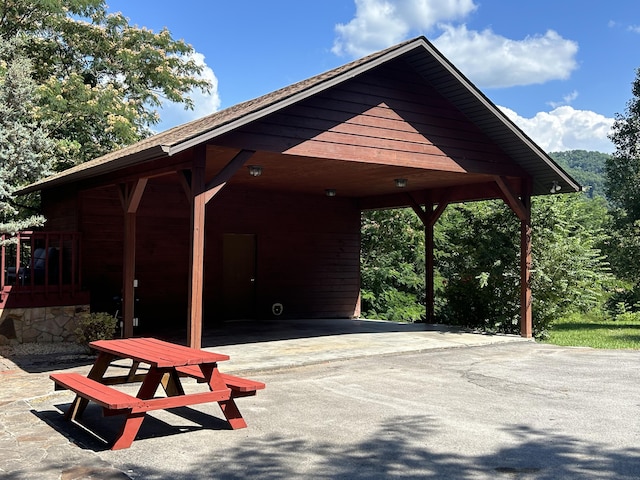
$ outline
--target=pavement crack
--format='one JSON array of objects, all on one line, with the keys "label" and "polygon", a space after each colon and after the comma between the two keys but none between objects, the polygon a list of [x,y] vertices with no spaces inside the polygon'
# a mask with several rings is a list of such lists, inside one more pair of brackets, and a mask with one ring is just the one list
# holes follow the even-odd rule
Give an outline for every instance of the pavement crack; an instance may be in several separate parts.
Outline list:
[{"label": "pavement crack", "polygon": [[468,382],[481,388],[496,392],[503,392],[506,390],[525,393],[532,395],[548,398],[553,398],[562,399],[567,397],[566,393],[535,386],[531,384],[523,382],[519,382],[508,379],[471,372],[466,372],[462,375]]}]

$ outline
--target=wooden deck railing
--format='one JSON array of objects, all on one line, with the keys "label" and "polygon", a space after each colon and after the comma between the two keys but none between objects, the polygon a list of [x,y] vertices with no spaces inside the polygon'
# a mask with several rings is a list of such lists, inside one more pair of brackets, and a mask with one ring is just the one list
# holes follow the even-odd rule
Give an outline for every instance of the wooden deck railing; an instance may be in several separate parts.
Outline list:
[{"label": "wooden deck railing", "polygon": [[81,249],[80,232],[46,232],[24,231],[12,236],[5,234],[1,237],[1,249],[0,308],[6,307],[49,306],[69,304],[77,297],[89,297],[82,289]]}]

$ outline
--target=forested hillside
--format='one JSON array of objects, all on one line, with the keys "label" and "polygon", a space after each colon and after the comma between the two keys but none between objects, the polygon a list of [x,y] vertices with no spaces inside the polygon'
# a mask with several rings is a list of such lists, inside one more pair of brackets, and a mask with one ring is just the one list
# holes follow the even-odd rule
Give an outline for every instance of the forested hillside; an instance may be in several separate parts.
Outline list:
[{"label": "forested hillside", "polygon": [[605,196],[604,184],[605,176],[605,164],[610,155],[601,152],[580,150],[570,150],[572,151],[555,152],[551,152],[550,156],[576,180],[585,188],[585,194],[591,198],[595,196]]}]

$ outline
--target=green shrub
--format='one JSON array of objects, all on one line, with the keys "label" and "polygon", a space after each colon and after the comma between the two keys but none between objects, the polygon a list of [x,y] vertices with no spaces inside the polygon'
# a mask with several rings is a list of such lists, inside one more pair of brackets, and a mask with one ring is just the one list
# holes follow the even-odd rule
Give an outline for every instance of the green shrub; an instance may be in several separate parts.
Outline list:
[{"label": "green shrub", "polygon": [[636,311],[635,312],[627,311],[617,315],[614,319],[617,322],[623,324],[640,324],[640,312]]},{"label": "green shrub", "polygon": [[91,342],[97,340],[111,339],[114,337],[117,321],[115,317],[108,313],[104,312],[95,312],[83,315],[79,318],[75,332],[77,343],[87,346]]},{"label": "green shrub", "polygon": [[620,314],[630,312],[636,312],[640,311],[640,296],[638,290],[630,286],[625,285],[616,289],[615,289],[606,302],[605,307],[607,312],[611,317],[615,318]]}]

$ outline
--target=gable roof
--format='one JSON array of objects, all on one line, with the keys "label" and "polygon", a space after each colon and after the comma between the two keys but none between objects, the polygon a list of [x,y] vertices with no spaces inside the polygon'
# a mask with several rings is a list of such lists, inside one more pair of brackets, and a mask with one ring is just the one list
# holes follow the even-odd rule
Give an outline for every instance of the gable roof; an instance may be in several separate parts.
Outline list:
[{"label": "gable roof", "polygon": [[88,162],[76,166],[23,188],[17,193],[22,194],[55,187],[109,173],[131,166],[160,158],[174,155],[252,122],[348,80],[392,60],[402,58],[443,96],[465,115],[533,178],[533,195],[548,194],[550,186],[556,181],[562,188],[561,192],[578,191],[582,188],[481,92],[423,36],[404,42],[265,95],[233,106],[196,120],[180,125]]}]

